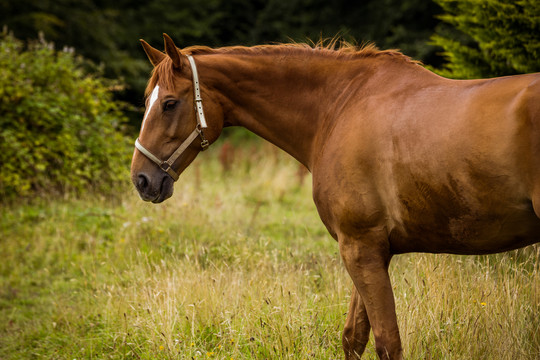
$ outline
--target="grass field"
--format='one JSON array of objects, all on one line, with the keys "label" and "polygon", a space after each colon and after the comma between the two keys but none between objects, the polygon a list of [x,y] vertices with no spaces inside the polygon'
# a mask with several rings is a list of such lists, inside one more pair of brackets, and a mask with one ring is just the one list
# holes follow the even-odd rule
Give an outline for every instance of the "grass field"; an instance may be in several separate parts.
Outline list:
[{"label": "grass field", "polygon": [[[340,340],[352,284],[342,266],[335,241],[326,233],[312,202],[309,175],[303,179],[296,163],[270,146],[252,146],[236,151],[231,170],[223,171],[219,145],[201,155],[176,184],[173,198],[158,206],[141,202],[133,189],[118,190],[124,194],[120,200],[98,198],[40,200],[1,208],[0,224],[0,359],[342,359]],[[517,251],[489,256],[462,256],[411,254],[395,257],[390,268],[406,359],[540,359],[540,302],[539,247],[531,247]],[[372,342],[368,344],[364,359],[376,359]]]}]

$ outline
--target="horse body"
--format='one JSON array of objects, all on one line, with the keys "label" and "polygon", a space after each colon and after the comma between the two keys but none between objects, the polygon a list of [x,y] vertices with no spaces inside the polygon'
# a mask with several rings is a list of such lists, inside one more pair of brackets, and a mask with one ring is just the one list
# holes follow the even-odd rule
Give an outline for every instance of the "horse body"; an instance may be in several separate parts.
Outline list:
[{"label": "horse body", "polygon": [[[354,286],[343,337],[346,358],[360,358],[372,329],[380,359],[402,359],[402,352],[388,267],[393,254],[416,251],[439,253],[479,254],[505,251],[540,241],[540,110],[540,75],[526,75],[488,80],[458,81],[441,78],[396,52],[381,52],[370,49],[355,53],[285,47],[207,49],[195,48],[184,50],[195,57],[200,73],[201,88],[208,125],[205,135],[211,143],[216,140],[224,126],[243,126],[288,152],[307,167],[313,175],[313,197],[322,220],[339,245],[340,253]],[[167,56],[143,42],[143,47],[156,67],[147,92],[153,92],[159,83],[158,104],[149,113],[139,139],[162,158],[167,158],[195,127],[189,66],[170,38],[165,37]],[[172,179],[140,152],[135,151],[132,164],[133,181],[144,199],[160,202],[172,194]],[[180,174],[202,149],[193,142],[173,165]]]},{"label": "horse body", "polygon": [[[372,91],[364,89],[366,95],[337,120],[337,125],[327,141],[322,161],[313,168],[315,200],[329,229],[335,234],[346,220],[353,229],[384,225],[389,236],[390,253],[399,253],[415,251],[439,253],[478,254],[505,251],[538,242],[540,232],[540,223],[532,208],[535,160],[531,139],[534,132],[531,119],[523,111],[524,101],[539,101],[540,90],[534,99],[524,99],[523,89],[540,80],[540,76],[532,75],[477,81],[454,81],[441,78],[419,68],[414,70],[423,74],[415,77],[407,76],[378,86]],[[540,118],[538,111],[535,122]]]},{"label": "horse body", "polygon": [[417,67],[417,75],[388,79],[382,86],[378,80],[374,89],[362,89],[362,98],[336,119],[337,124],[328,139],[318,162],[313,166],[314,198],[323,221],[339,243],[344,262],[355,285],[343,339],[346,355],[361,354],[367,342],[370,325],[374,333],[380,358],[401,359],[398,328],[395,318],[392,290],[387,271],[392,254],[414,251],[438,253],[480,254],[504,251],[538,242],[540,238],[540,221],[533,210],[534,185],[539,179],[534,177],[534,160],[540,158],[530,139],[540,136],[534,129],[534,122],[540,121],[540,112],[533,113],[534,118],[529,117],[522,107],[532,101],[540,101],[540,92],[531,100],[522,91],[539,79],[539,75],[480,81],[453,81],[440,78]]}]

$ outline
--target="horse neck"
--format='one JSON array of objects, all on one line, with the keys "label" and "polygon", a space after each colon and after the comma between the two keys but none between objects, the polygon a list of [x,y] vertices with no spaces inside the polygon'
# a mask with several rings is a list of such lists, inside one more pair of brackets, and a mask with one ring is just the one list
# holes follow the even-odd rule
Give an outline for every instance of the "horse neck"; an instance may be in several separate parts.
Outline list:
[{"label": "horse neck", "polygon": [[267,140],[287,152],[311,170],[315,150],[322,140],[323,135],[329,127],[328,121],[332,120],[345,98],[351,94],[351,81],[361,73],[361,67],[350,62],[318,56],[310,57],[300,55],[251,55],[215,54],[211,56],[203,56],[199,59],[202,84],[216,91],[225,113],[225,126],[242,126]]}]

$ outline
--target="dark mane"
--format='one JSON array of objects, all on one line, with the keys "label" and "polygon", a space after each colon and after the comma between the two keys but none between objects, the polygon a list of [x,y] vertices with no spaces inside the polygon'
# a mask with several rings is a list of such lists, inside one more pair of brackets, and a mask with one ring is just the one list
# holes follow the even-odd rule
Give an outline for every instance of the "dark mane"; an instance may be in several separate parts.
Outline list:
[{"label": "dark mane", "polygon": [[[321,41],[312,44],[304,43],[289,43],[270,45],[260,45],[248,47],[244,46],[233,46],[217,48],[212,48],[204,46],[193,46],[181,49],[181,53],[185,55],[203,55],[226,54],[253,55],[253,56],[264,55],[285,55],[302,53],[305,57],[320,56],[334,57],[337,59],[350,59],[379,57],[380,56],[391,57],[397,60],[417,64],[421,63],[416,61],[396,50],[380,50],[372,43],[359,46],[336,39],[327,41]],[[148,96],[158,82],[168,89],[174,87],[174,72],[172,63],[169,57],[165,57],[163,61],[154,68],[144,95]]]}]

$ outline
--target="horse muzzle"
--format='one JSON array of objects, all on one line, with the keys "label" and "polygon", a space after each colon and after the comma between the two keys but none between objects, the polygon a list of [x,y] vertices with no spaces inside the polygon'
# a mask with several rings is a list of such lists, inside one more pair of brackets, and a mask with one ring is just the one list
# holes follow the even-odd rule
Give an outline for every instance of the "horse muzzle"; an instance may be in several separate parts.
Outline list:
[{"label": "horse muzzle", "polygon": [[168,174],[161,174],[152,177],[142,172],[131,178],[142,200],[154,203],[160,203],[172,196],[174,188],[173,187],[174,181]]}]

